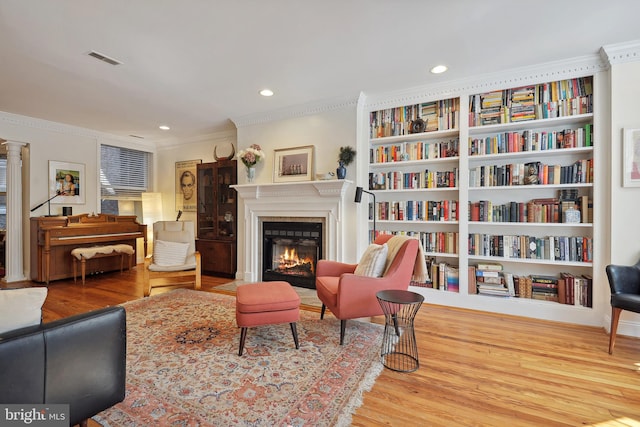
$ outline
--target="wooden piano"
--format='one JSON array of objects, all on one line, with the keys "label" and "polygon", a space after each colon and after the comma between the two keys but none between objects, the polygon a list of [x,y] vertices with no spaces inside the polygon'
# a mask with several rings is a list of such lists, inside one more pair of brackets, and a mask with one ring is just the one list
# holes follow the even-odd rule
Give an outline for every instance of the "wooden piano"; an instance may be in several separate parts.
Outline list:
[{"label": "wooden piano", "polygon": [[[38,282],[46,282],[73,277],[73,265],[71,252],[74,248],[101,245],[122,244],[129,244],[136,250],[136,239],[140,238],[144,239],[144,251],[145,257],[147,250],[147,225],[139,224],[135,216],[102,214],[95,215],[82,214],[73,216],[47,217],[31,217],[30,244],[30,259],[31,279]],[[88,273],[120,270],[120,262],[117,257],[102,258],[91,264],[92,268]]]}]

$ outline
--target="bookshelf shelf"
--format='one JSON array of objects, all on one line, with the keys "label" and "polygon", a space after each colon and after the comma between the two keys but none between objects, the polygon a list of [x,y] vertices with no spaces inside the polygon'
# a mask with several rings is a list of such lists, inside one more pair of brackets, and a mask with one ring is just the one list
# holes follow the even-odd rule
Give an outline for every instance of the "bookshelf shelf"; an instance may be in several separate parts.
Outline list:
[{"label": "bookshelf shelf", "polygon": [[[415,287],[427,292],[432,302],[504,312],[538,317],[537,308],[543,303],[545,312],[561,313],[556,318],[567,318],[567,310],[589,313],[592,309],[592,287],[594,234],[593,213],[594,202],[595,161],[594,116],[593,75],[474,94],[462,93],[460,97],[380,110],[370,110],[368,120],[369,188],[376,196],[378,205],[412,203],[448,199],[457,203],[455,221],[398,220],[376,217],[379,232],[412,235],[422,239],[432,278],[443,267],[455,272],[457,283],[452,293],[419,285]],[[537,283],[520,282],[530,286],[527,294],[506,297],[477,295],[476,270],[483,264],[501,264],[504,287],[511,291],[506,278],[531,278],[543,275],[559,279],[545,290]],[[416,188],[414,174],[452,174],[448,182],[456,182],[454,187]],[[427,109],[432,113],[428,122],[434,126],[434,117],[441,117],[429,133],[410,134],[406,131]],[[569,277],[575,277],[575,300],[569,305],[570,292],[555,293],[556,302],[537,298],[554,298],[555,284],[566,283],[569,287]],[[425,238],[448,232],[446,252],[433,245],[427,250]],[[496,250],[477,244],[488,237],[497,237],[511,246]],[[566,221],[567,211],[572,208],[579,211],[581,218],[576,222]],[[450,107],[444,115],[432,112],[435,104]],[[379,211],[370,207],[369,238],[373,240],[371,214]],[[518,253],[521,249],[534,258],[508,257]],[[477,206],[484,203],[482,214],[478,215]],[[456,240],[455,245],[449,244],[453,234]],[[461,122],[457,114],[468,115]]]},{"label": "bookshelf shelf", "polygon": [[411,160],[390,162],[372,163],[369,165],[371,169],[383,169],[391,167],[394,168],[405,167],[403,168],[418,167],[428,165],[435,165],[439,164],[448,163],[457,164],[459,161],[459,157],[449,157],[432,159],[416,160]]}]

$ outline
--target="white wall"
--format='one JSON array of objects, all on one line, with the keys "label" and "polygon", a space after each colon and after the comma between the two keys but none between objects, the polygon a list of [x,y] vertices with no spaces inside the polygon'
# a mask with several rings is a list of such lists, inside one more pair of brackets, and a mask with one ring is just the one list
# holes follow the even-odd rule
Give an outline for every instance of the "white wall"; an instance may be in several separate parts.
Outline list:
[{"label": "white wall", "polygon": [[[611,220],[610,225],[610,263],[615,264],[632,265],[640,259],[640,219],[637,215],[640,211],[640,187],[623,187],[622,158],[623,129],[628,128],[640,129],[640,106],[637,101],[640,97],[640,61],[630,63],[614,64],[611,68],[611,149],[610,168],[611,172],[610,191]],[[622,334],[640,336],[640,315],[623,311],[618,330]]]},{"label": "white wall", "polygon": [[[237,135],[239,149],[246,148],[252,144],[259,144],[267,156],[265,160],[257,166],[255,183],[272,183],[274,150],[279,149],[310,145],[315,146],[315,173],[335,172],[338,162],[339,147],[349,145],[356,148],[356,105],[343,108],[265,123],[247,125],[239,127]],[[346,179],[355,181],[357,162],[368,161],[368,153],[357,153],[356,161],[347,167],[347,174]],[[356,262],[358,258],[356,252],[355,232],[353,241],[349,241],[345,248],[344,261],[349,262]],[[238,272],[244,271],[243,247],[241,247],[244,237],[243,227],[239,226],[238,235]],[[346,230],[355,230],[355,202],[352,206],[348,206],[345,218],[346,224]],[[239,184],[247,183],[244,167],[240,161],[238,166]],[[238,210],[239,219],[243,215],[244,205],[240,199]],[[354,198],[348,194],[347,199]]]}]

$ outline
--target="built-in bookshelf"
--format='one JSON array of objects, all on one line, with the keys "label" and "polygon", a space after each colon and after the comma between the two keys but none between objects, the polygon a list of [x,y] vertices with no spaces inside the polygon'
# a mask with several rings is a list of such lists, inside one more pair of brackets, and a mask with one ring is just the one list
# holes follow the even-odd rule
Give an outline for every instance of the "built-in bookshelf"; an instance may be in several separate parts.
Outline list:
[{"label": "built-in bookshelf", "polygon": [[[457,298],[478,298],[479,304],[463,302],[461,306],[478,306],[487,298],[520,303],[570,305],[583,309],[591,307],[594,248],[593,235],[594,181],[598,178],[594,165],[594,146],[593,77],[587,76],[486,92],[369,112],[369,188],[376,196],[369,209],[371,223],[375,215],[378,233],[406,234],[419,238],[425,250],[431,277],[429,283],[411,283],[431,291],[442,290],[458,294]],[[468,121],[460,122],[460,103],[468,104]],[[483,274],[481,266],[499,266],[499,270]],[[370,240],[375,237],[370,229]]]},{"label": "built-in bookshelf", "polygon": [[[476,94],[469,97],[468,160],[467,258],[468,267],[477,269],[484,263],[498,264],[503,268],[497,279],[509,296],[569,304],[566,277],[574,277],[579,290],[571,304],[589,307],[592,300],[593,233],[593,183],[595,178],[593,160],[593,77],[581,77],[505,90]],[[485,293],[487,285],[478,286],[476,274],[476,289],[469,274],[469,293]]]},{"label": "built-in bookshelf", "polygon": [[[429,262],[430,279],[427,285],[451,292],[458,292],[459,220],[459,168],[460,146],[459,126],[460,122],[460,98],[447,99],[370,112],[369,179],[369,189],[376,194],[376,203],[371,202],[370,219],[375,216],[378,226],[377,234],[402,234],[416,237],[421,241]],[[371,230],[370,241],[375,238]]]}]

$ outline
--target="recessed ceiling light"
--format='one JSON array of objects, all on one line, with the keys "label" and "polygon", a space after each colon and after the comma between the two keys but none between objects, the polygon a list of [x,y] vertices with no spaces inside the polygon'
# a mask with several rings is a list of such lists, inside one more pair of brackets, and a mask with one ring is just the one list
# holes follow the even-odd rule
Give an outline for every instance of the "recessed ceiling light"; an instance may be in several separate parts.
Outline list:
[{"label": "recessed ceiling light", "polygon": [[160,125],[159,128],[163,130],[170,130],[170,127],[166,125]]},{"label": "recessed ceiling light", "polygon": [[448,68],[444,65],[437,65],[430,70],[431,73],[436,74],[444,73]]},{"label": "recessed ceiling light", "polygon": [[261,96],[269,97],[274,95],[274,92],[272,90],[268,89],[264,89],[259,92]]}]

